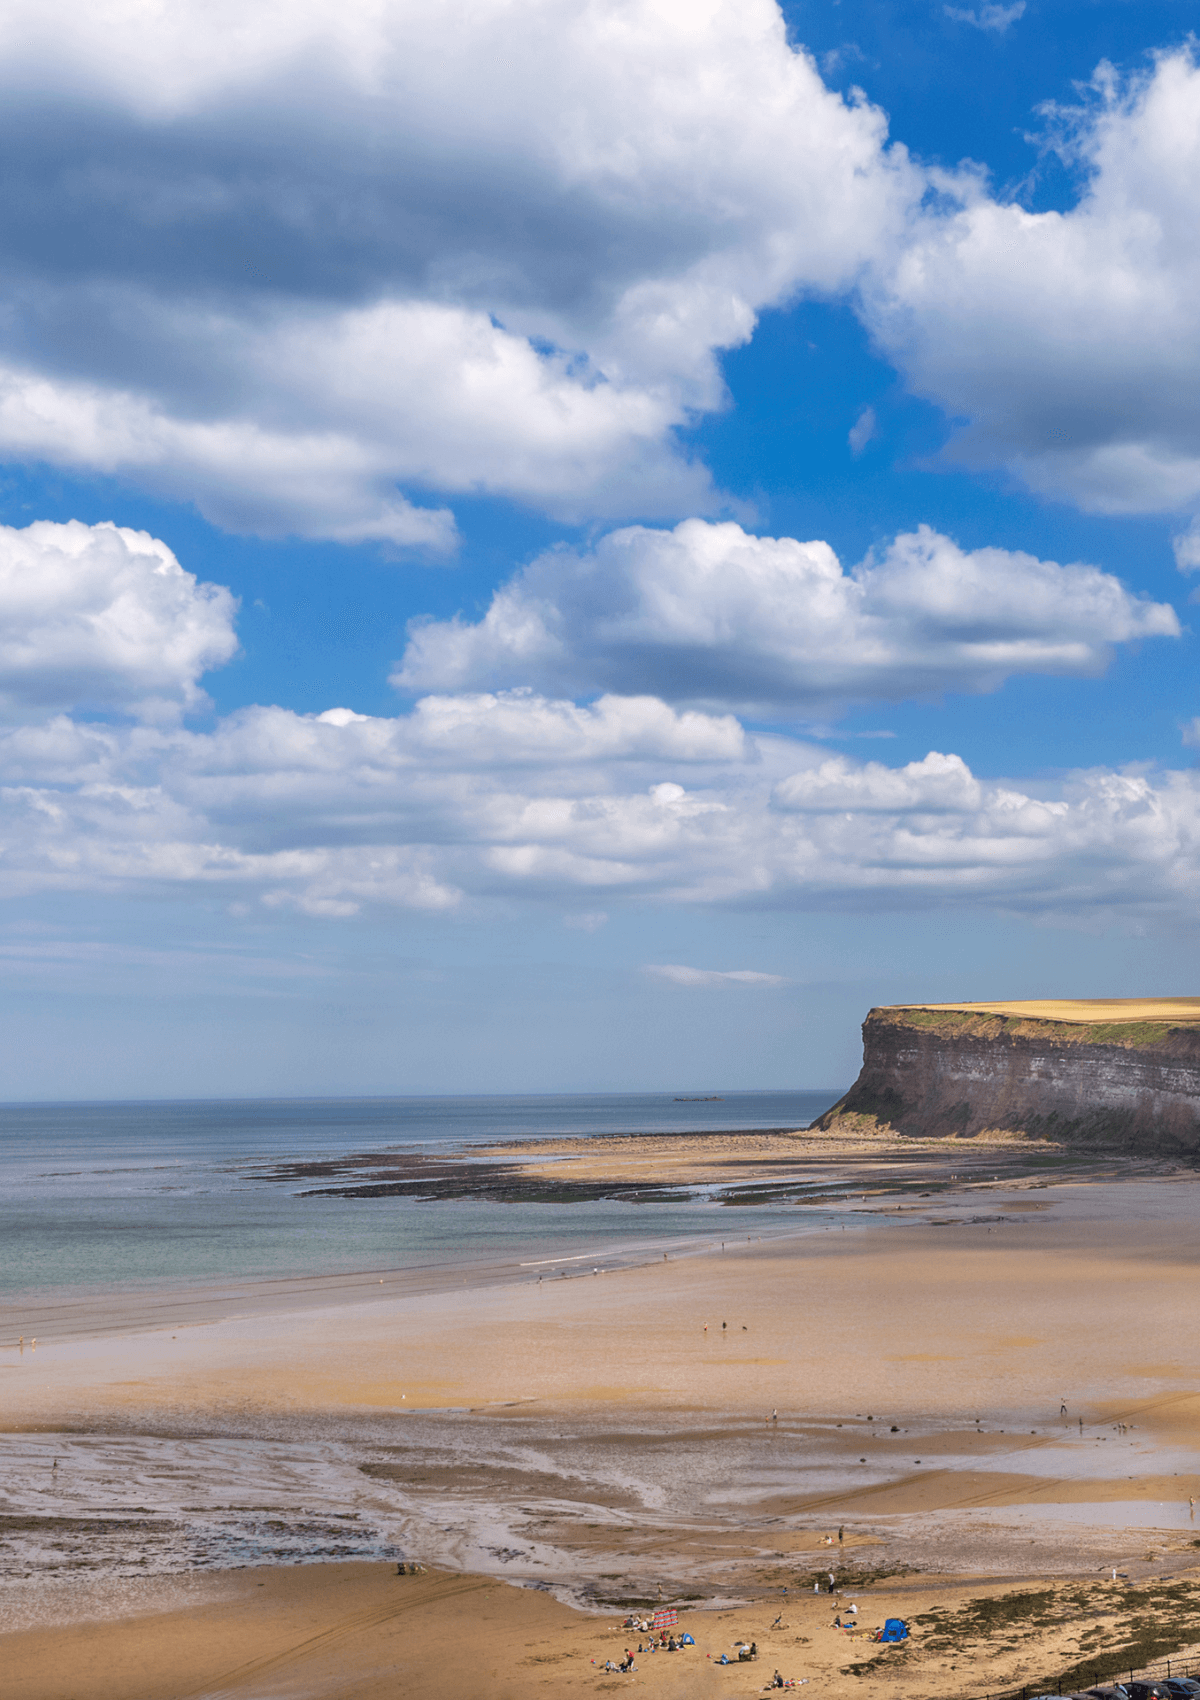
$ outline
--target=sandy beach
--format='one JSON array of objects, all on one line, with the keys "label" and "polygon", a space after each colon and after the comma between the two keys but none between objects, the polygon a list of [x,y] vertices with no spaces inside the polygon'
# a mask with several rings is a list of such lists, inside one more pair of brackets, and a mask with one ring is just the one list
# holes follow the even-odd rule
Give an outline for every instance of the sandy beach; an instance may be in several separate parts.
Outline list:
[{"label": "sandy beach", "polygon": [[[2,1463],[7,1668],[21,1697],[279,1694],[478,1693],[640,1682],[671,1696],[696,1684],[751,1694],[782,1660],[787,1675],[857,1692],[852,1665],[871,1655],[831,1621],[855,1596],[860,1619],[958,1613],[958,1630],[915,1629],[888,1691],[930,1697],[955,1691],[963,1648],[971,1650],[969,1694],[1058,1669],[1084,1645],[1115,1644],[1144,1579],[1169,1573],[1191,1601],[1200,1475],[1195,1176],[1161,1167],[1050,1163],[1045,1150],[848,1147],[794,1138],[785,1150],[592,1143],[569,1154],[596,1175],[617,1163],[660,1179],[754,1161],[773,1174],[786,1162],[845,1203],[835,1225],[797,1205],[797,1230],[756,1237],[753,1208],[719,1212],[726,1239],[549,1260],[529,1258],[289,1284],[244,1282],[209,1291],[91,1297],[4,1319]],[[699,1645],[621,1678],[591,1665],[622,1654],[621,1616],[664,1599],[685,1609]],[[969,1600],[1025,1594],[1046,1596],[1003,1641],[973,1630]],[[711,1666],[742,1631],[765,1651],[753,1670]],[[425,1576],[397,1578],[397,1557],[427,1564]],[[813,1580],[833,1571],[841,1592],[812,1595]],[[1183,1616],[1159,1637],[1194,1640]]]},{"label": "sandy beach", "polygon": [[[668,1700],[699,1694],[718,1700],[757,1697],[774,1673],[838,1694],[862,1693],[863,1679],[901,1695],[985,1691],[1040,1661],[1061,1666],[1078,1656],[1080,1633],[1118,1637],[1128,1629],[1131,1590],[1125,1585],[1038,1585],[1017,1591],[986,1583],[897,1581],[850,1588],[836,1601],[807,1595],[710,1612],[681,1612],[680,1631],[693,1634],[694,1645],[671,1652],[637,1654],[638,1637],[617,1618],[582,1614],[537,1592],[514,1590],[490,1578],[437,1572],[402,1579],[377,1567],[338,1565],[244,1574],[210,1602],[200,1597],[187,1609],[5,1638],[6,1692],[18,1700],[60,1696],[81,1700],[215,1700],[218,1695],[341,1695],[377,1700],[400,1693],[430,1700],[457,1693],[513,1700],[531,1694],[601,1694],[627,1689]],[[914,1637],[905,1647],[879,1647],[864,1629],[844,1632],[832,1623],[854,1604],[865,1627],[897,1614],[911,1623]],[[1190,1578],[1174,1584],[1192,1611],[1200,1597],[1200,1582]],[[625,1675],[610,1670],[629,1650],[635,1667]],[[736,1649],[747,1642],[757,1647],[757,1659],[742,1663]]]}]

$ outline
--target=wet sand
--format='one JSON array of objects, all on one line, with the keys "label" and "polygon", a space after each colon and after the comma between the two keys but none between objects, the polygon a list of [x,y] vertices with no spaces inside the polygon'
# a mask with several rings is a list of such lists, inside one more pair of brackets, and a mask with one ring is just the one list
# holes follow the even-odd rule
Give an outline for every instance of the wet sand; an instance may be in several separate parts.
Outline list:
[{"label": "wet sand", "polygon": [[[698,1620],[733,1630],[739,1611],[761,1638],[787,1587],[806,1640],[787,1643],[795,1675],[855,1687],[830,1605],[796,1600],[820,1564],[877,1598],[950,1601],[1043,1578],[1188,1574],[1197,1556],[1189,1496],[1200,1496],[1200,1382],[1195,1321],[1200,1273],[1195,1176],[1103,1165],[1048,1174],[979,1147],[931,1154],[914,1187],[911,1151],[840,1151],[842,1218],[828,1226],[797,1209],[803,1232],[756,1240],[753,1209],[717,1212],[727,1240],[543,1264],[536,1258],[278,1290],[279,1284],[187,1295],[60,1307],[36,1351],[0,1348],[5,1425],[0,1481],[10,1522],[14,1608],[63,1571],[136,1577],[188,1546],[190,1567],[256,1561],[308,1524],[319,1555],[370,1551],[375,1563],[243,1571],[233,1599],[228,1568],[211,1570],[212,1603],[79,1626],[50,1638],[73,1663],[61,1688],[44,1627],[5,1637],[2,1649],[31,1696],[176,1693],[154,1660],[186,1644],[171,1622],[223,1624],[198,1693],[311,1693],[393,1693],[403,1658],[405,1692],[504,1694],[542,1685],[543,1671],[518,1663],[544,1633],[555,1682],[597,1687],[595,1671],[576,1666],[622,1599],[692,1598]],[[234,1676],[247,1636],[287,1637],[324,1595],[329,1588],[331,1642],[261,1673]],[[971,1693],[1008,1679],[1022,1661],[1049,1659],[1063,1623],[1039,1628],[1039,1643],[973,1653]],[[921,1659],[896,1692],[947,1693],[951,1662]],[[398,1580],[385,1556],[417,1557],[458,1574]],[[712,1672],[706,1660],[702,1684],[756,1692],[747,1670]],[[337,1688],[337,1637],[356,1643],[354,1686]],[[669,1162],[719,1167],[731,1154],[674,1146]],[[127,1657],[145,1663],[119,1687],[86,1687]],[[675,1693],[671,1654],[636,1679]],[[465,1574],[488,1623],[450,1602]],[[830,1150],[813,1139],[793,1154],[820,1169]],[[624,1148],[616,1160],[652,1164],[652,1154]],[[922,1576],[870,1580],[900,1565]],[[500,1576],[558,1594],[505,1588]],[[615,1154],[577,1153],[599,1169]]]}]

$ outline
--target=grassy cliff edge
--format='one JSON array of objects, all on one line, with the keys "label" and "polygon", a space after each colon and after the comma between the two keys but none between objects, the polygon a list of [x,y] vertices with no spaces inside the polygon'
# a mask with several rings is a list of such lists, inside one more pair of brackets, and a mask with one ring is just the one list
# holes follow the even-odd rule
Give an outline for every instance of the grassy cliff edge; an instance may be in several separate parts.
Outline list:
[{"label": "grassy cliff edge", "polygon": [[814,1126],[821,1131],[859,1131],[869,1121],[882,1131],[920,1137],[972,1137],[985,1130],[1109,1149],[1200,1153],[1200,999],[1158,999],[1051,1003],[882,1006],[872,1009],[863,1025],[864,1061],[856,1084]]}]

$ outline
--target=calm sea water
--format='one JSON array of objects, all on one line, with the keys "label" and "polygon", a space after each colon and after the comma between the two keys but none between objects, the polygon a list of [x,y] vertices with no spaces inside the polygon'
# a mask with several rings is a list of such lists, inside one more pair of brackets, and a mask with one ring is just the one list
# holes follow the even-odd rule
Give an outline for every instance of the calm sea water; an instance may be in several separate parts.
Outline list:
[{"label": "calm sea water", "polygon": [[[490,1202],[299,1197],[302,1184],[263,1183],[255,1173],[289,1158],[317,1159],[394,1148],[441,1150],[521,1137],[807,1126],[838,1097],[831,1091],[726,1093],[720,1102],[681,1102],[668,1095],[626,1095],[238,1101],[0,1106],[0,1294],[9,1296],[185,1285],[250,1277],[314,1275],[411,1266],[470,1256],[506,1255],[533,1246],[556,1249],[710,1232],[727,1210],[699,1193],[686,1203],[499,1204]],[[755,1208],[755,1222],[787,1219],[781,1206]]]}]

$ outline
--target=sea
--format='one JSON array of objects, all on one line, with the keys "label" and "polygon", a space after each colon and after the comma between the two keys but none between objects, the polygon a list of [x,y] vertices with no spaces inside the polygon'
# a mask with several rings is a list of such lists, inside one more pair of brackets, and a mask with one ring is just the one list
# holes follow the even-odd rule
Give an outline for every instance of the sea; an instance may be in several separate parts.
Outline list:
[{"label": "sea", "polygon": [[[547,1256],[641,1241],[703,1236],[731,1213],[700,1187],[677,1202],[504,1203],[487,1200],[349,1199],[311,1193],[318,1182],[271,1178],[278,1165],[389,1151],[448,1153],[505,1141],[605,1134],[804,1128],[836,1101],[841,1089],[700,1094],[616,1094],[13,1104],[0,1106],[0,1300],[49,1300],[141,1288],[163,1290],[223,1282],[407,1269],[517,1253],[538,1246]],[[758,1223],[785,1213],[769,1204],[752,1212]]]}]

